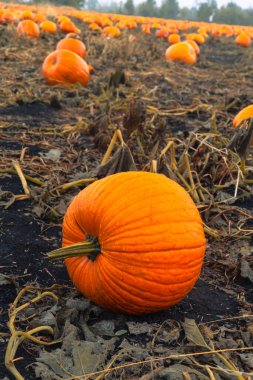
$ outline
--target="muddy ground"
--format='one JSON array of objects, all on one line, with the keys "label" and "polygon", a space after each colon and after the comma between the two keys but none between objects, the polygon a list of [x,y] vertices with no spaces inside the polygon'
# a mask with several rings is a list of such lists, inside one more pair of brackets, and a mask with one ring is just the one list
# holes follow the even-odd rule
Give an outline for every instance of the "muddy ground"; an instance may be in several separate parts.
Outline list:
[{"label": "muddy ground", "polygon": [[[36,344],[24,342],[16,354],[16,366],[25,378],[60,379],[105,368],[113,357],[117,365],[174,353],[192,352],[192,345],[200,351],[201,344],[192,338],[186,328],[185,317],[199,324],[221,319],[209,325],[209,330],[200,330],[206,340],[217,348],[251,347],[253,340],[252,309],[253,302],[252,241],[252,185],[239,186],[238,197],[233,202],[226,218],[221,222],[219,213],[212,204],[210,215],[205,211],[202,215],[209,227],[221,233],[218,239],[207,234],[207,252],[201,276],[192,292],[178,305],[166,311],[149,316],[133,317],[113,314],[87,304],[80,307],[67,305],[68,299],[83,302],[70,283],[64,265],[60,262],[50,263],[45,254],[61,244],[61,222],[68,204],[83,186],[77,186],[62,192],[62,185],[76,180],[94,177],[115,129],[120,128],[134,158],[138,170],[149,170],[151,161],[166,145],[169,137],[190,143],[191,133],[204,134],[212,131],[214,114],[219,133],[229,141],[233,135],[232,119],[239,110],[253,102],[252,48],[245,49],[237,47],[231,39],[209,39],[201,48],[201,56],[194,67],[166,63],[163,56],[168,42],[135,32],[138,41],[131,45],[126,32],[118,40],[107,40],[89,32],[83,24],[79,24],[82,30],[82,39],[87,45],[87,62],[95,67],[87,88],[75,87],[64,88],[47,86],[40,71],[43,60],[63,35],[43,36],[38,40],[17,38],[13,27],[0,26],[0,201],[1,306],[0,321],[0,378],[12,378],[4,365],[4,355],[10,334],[7,325],[10,306],[21,289],[29,285],[44,289],[56,284],[61,285],[55,291],[62,300],[54,314],[56,320],[50,325],[59,328],[55,338],[70,336],[66,331],[70,325],[76,328],[73,341],[81,345],[90,342],[92,346],[90,360],[83,372],[73,364],[65,374],[51,364]],[[206,362],[182,362],[161,360],[157,365],[141,365],[109,373],[106,378],[139,379],[184,379],[183,373],[191,373],[191,379],[210,378],[201,366],[212,364],[224,369],[224,362],[208,358]],[[126,120],[132,100],[138,101],[142,114],[137,117],[141,124],[133,134],[127,127]],[[252,356],[237,356],[230,357],[240,371],[253,372]],[[25,196],[23,186],[13,167],[13,161],[19,161],[22,172],[38,182],[28,180],[29,194]],[[212,195],[220,200],[223,194],[234,195],[235,185],[232,180],[220,193],[218,188]],[[19,321],[19,327],[25,330],[33,326],[25,314]],[[38,322],[45,309],[53,307],[51,302],[38,306],[36,317]],[[231,374],[217,370],[215,379],[236,378]],[[68,308],[68,325],[57,317]],[[85,309],[87,315],[85,329],[81,327],[80,318]],[[108,340],[111,346],[102,357],[101,348]],[[123,349],[126,353],[123,362],[114,356]],[[97,366],[93,363],[95,350],[101,359]],[[159,340],[161,326],[165,326],[165,335]],[[154,336],[158,339],[158,350],[154,343]],[[65,348],[59,342],[55,350]],[[252,179],[253,173],[249,170],[246,175]],[[252,165],[252,154],[248,159],[248,165]],[[40,356],[37,366],[31,365]],[[175,373],[167,368],[174,365]],[[95,341],[101,342],[100,348],[95,345]]]}]

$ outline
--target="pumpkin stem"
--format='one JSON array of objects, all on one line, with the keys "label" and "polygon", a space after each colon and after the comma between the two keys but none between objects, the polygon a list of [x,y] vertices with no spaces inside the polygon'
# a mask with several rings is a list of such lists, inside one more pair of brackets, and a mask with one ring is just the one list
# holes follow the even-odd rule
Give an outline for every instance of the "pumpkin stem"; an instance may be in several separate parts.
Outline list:
[{"label": "pumpkin stem", "polygon": [[47,255],[50,260],[63,259],[69,258],[72,257],[87,256],[90,260],[95,261],[95,260],[97,256],[101,251],[101,249],[98,241],[97,238],[92,238],[92,239],[88,237],[86,241],[73,244],[55,250],[48,253]]}]

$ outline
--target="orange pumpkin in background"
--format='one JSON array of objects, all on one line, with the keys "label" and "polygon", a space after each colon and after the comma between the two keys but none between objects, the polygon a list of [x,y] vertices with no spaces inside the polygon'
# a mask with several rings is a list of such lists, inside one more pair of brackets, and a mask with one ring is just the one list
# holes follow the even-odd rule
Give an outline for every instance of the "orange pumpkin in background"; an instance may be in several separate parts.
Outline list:
[{"label": "orange pumpkin in background", "polygon": [[90,70],[86,62],[78,55],[70,50],[63,49],[61,50],[57,50],[48,55],[43,64],[42,69],[42,73],[49,84],[52,85],[62,84],[65,85],[70,84],[79,83],[84,86],[88,84]]},{"label": "orange pumpkin in background", "polygon": [[41,14],[42,13],[38,13],[34,15],[33,20],[35,22],[39,24],[40,24],[45,21],[46,21],[46,19],[45,15]]},{"label": "orange pumpkin in background", "polygon": [[59,24],[63,22],[69,23],[67,22],[72,22],[70,18],[67,16],[62,16],[64,15],[58,17],[57,22]]},{"label": "orange pumpkin in background", "polygon": [[143,24],[141,27],[143,33],[146,34],[151,34],[150,25],[151,24]]},{"label": "orange pumpkin in background", "polygon": [[30,20],[24,20],[20,22],[19,23],[17,27],[17,33],[20,35],[27,36],[33,38],[38,38],[40,34],[40,30],[38,26],[34,21]]},{"label": "orange pumpkin in background", "polygon": [[81,33],[80,29],[78,29],[72,21],[62,21],[59,25],[60,30],[64,33],[74,33],[79,34]]},{"label": "orange pumpkin in background", "polygon": [[205,40],[204,36],[200,34],[196,33],[190,33],[192,34],[187,34],[186,37],[186,39],[193,40],[195,41],[200,45],[204,44]]},{"label": "orange pumpkin in background", "polygon": [[171,34],[170,34],[168,38],[168,42],[172,45],[172,44],[179,43],[181,40],[180,36],[178,35],[180,34],[173,33]]},{"label": "orange pumpkin in background", "polygon": [[168,30],[164,29],[158,29],[155,33],[155,35],[157,38],[161,38],[166,39],[168,36]]},{"label": "orange pumpkin in background", "polygon": [[57,31],[57,26],[54,22],[47,20],[45,21],[43,21],[40,25],[41,30],[42,30],[46,33],[55,34]]},{"label": "orange pumpkin in background", "polygon": [[[205,239],[203,225],[198,210],[188,193],[179,185],[163,175],[146,172],[125,172],[109,176],[95,182],[80,192],[71,203],[64,218],[63,227],[63,248],[48,255],[52,258],[69,257],[65,261],[69,275],[77,288],[88,298],[97,304],[112,311],[130,314],[139,314],[155,312],[166,309],[179,302],[189,293],[198,279],[203,261],[205,250]],[[80,243],[75,246],[70,246],[76,243]]]},{"label": "orange pumpkin in background", "polygon": [[93,22],[95,23],[91,23],[88,28],[89,28],[89,30],[97,31],[95,30],[100,31],[101,31],[101,28],[97,23]]},{"label": "orange pumpkin in background", "polygon": [[12,24],[16,22],[17,20],[17,18],[13,12],[9,10],[2,10],[2,12],[0,14],[0,23],[3,24]]},{"label": "orange pumpkin in background", "polygon": [[181,42],[171,45],[166,51],[165,56],[167,61],[171,61],[189,64],[193,64],[196,63],[197,57],[196,53],[194,49],[191,45],[186,42]]},{"label": "orange pumpkin in background", "polygon": [[244,47],[249,47],[251,44],[251,39],[249,35],[247,33],[243,32],[241,33],[236,37],[235,42],[238,45]]},{"label": "orange pumpkin in background", "polygon": [[83,42],[78,39],[70,38],[65,38],[61,40],[57,43],[56,50],[63,49],[64,49],[72,51],[77,54],[82,58],[84,59],[86,55],[86,48]]},{"label": "orange pumpkin in background", "polygon": [[103,32],[104,36],[111,38],[118,37],[121,35],[121,32],[119,28],[115,26],[108,26],[103,29],[102,30],[102,34]]},{"label": "orange pumpkin in background", "polygon": [[25,10],[21,13],[20,18],[20,20],[33,20],[34,16],[34,14],[29,10]]}]

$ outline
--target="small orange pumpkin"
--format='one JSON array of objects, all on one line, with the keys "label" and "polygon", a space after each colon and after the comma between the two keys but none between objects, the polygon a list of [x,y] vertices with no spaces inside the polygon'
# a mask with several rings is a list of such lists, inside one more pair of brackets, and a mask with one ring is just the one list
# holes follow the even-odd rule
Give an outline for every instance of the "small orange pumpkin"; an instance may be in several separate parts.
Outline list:
[{"label": "small orange pumpkin", "polygon": [[46,33],[55,34],[57,31],[57,26],[54,22],[47,20],[45,21],[43,21],[40,25],[41,30],[42,30]]},{"label": "small orange pumpkin", "polygon": [[34,18],[34,14],[29,10],[25,10],[21,13],[20,20],[33,20]]},{"label": "small orange pumpkin", "polygon": [[161,38],[166,39],[168,36],[168,30],[163,28],[160,29],[159,29],[155,32],[155,36],[158,38]]},{"label": "small orange pumpkin", "polygon": [[59,25],[60,30],[64,33],[74,33],[79,34],[81,33],[80,29],[78,29],[72,21],[62,21]]},{"label": "small orange pumpkin", "polygon": [[253,117],[253,105],[249,105],[241,110],[235,117],[233,121],[233,125],[235,128],[239,126],[242,122],[242,121],[246,119],[251,118]]},{"label": "small orange pumpkin", "polygon": [[17,27],[17,34],[27,36],[33,38],[38,38],[40,34],[40,31],[38,26],[34,21],[27,19],[20,22],[19,23]]},{"label": "small orange pumpkin", "polygon": [[102,32],[105,36],[110,38],[119,37],[121,34],[121,32],[119,28],[115,26],[109,26],[105,27],[102,31]]},{"label": "small orange pumpkin", "polygon": [[171,33],[173,34],[170,34],[168,38],[168,42],[172,45],[173,44],[179,43],[181,40],[180,35],[175,33]]},{"label": "small orange pumpkin", "polygon": [[146,34],[151,34],[150,25],[151,24],[143,24],[141,27],[143,33]]},{"label": "small orange pumpkin", "polygon": [[45,60],[42,67],[42,72],[49,85],[65,84],[66,85],[68,84],[79,83],[84,86],[86,86],[88,82],[89,78],[89,74],[90,70],[87,64],[80,56],[73,52],[69,50],[61,49],[63,50],[57,50],[48,55]]},{"label": "small orange pumpkin", "polygon": [[35,22],[39,24],[43,23],[42,22],[46,21],[46,16],[44,14],[38,13],[34,15],[33,20]]},{"label": "small orange pumpkin", "polygon": [[186,37],[187,39],[196,41],[199,45],[200,45],[204,44],[205,40],[204,36],[202,34],[194,33],[190,33],[192,34],[187,34]]},{"label": "small orange pumpkin", "polygon": [[65,38],[61,40],[57,43],[56,50],[64,49],[72,51],[77,54],[82,58],[84,59],[86,55],[86,48],[83,42],[77,39],[69,38]]},{"label": "small orange pumpkin", "polygon": [[191,45],[186,42],[181,42],[171,45],[166,51],[165,56],[167,61],[172,61],[190,64],[192,64],[196,63],[197,57],[197,56],[194,49]]},{"label": "small orange pumpkin", "polygon": [[251,44],[251,39],[249,35],[247,33],[243,32],[241,33],[236,37],[235,42],[238,45],[244,47],[249,47]]},{"label": "small orange pumpkin", "polygon": [[15,15],[12,11],[8,10],[1,10],[4,12],[1,12],[0,19],[0,23],[3,24],[12,24],[16,22],[17,20],[16,16]]},{"label": "small orange pumpkin", "polygon": [[63,227],[63,248],[48,255],[52,258],[69,257],[65,261],[69,275],[77,288],[88,298],[97,304],[113,311],[134,314],[150,313],[166,309],[182,300],[192,289],[199,276],[205,252],[205,239],[203,225],[198,210],[188,193],[179,185],[163,175],[145,172],[126,172],[112,175],[95,182],[80,192],[71,203],[64,218]]},{"label": "small orange pumpkin", "polygon": [[101,31],[101,27],[96,23],[94,22],[90,24],[88,28],[89,28],[89,30],[97,31]]}]

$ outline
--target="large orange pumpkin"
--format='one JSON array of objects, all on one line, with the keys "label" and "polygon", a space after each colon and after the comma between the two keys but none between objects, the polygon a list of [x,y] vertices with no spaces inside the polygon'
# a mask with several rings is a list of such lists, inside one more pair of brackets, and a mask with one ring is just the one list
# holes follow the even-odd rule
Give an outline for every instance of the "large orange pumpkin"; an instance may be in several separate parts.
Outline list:
[{"label": "large orange pumpkin", "polygon": [[71,38],[65,38],[61,40],[57,43],[56,50],[64,49],[72,51],[77,54],[82,58],[84,59],[86,54],[86,48],[83,42],[77,39]]},{"label": "large orange pumpkin", "polygon": [[[202,222],[198,211],[194,203],[186,191],[179,185],[163,175],[146,172],[126,172],[112,175],[95,182],[80,192],[74,199],[68,209],[63,222],[63,248],[48,255],[52,258],[60,257],[65,252],[65,261],[68,272],[74,284],[85,296],[101,306],[114,311],[133,314],[138,314],[154,312],[166,309],[182,300],[193,287],[199,276],[205,251],[205,239]],[[74,246],[69,246],[75,243],[81,243]]]},{"label": "large orange pumpkin", "polygon": [[185,63],[189,64],[193,64],[196,63],[197,57],[196,53],[194,49],[191,45],[186,42],[179,42],[181,43],[176,43],[170,46],[166,51],[165,56],[167,61],[172,61]]},{"label": "large orange pumpkin", "polygon": [[61,49],[63,50],[57,50],[48,55],[43,64],[42,68],[42,72],[44,76],[48,83],[52,85],[61,84],[68,84],[79,83],[84,86],[88,84],[90,70],[86,62],[79,56],[75,53],[69,50]]},{"label": "large orange pumpkin", "polygon": [[20,22],[19,23],[17,27],[17,31],[19,35],[24,35],[32,38],[36,38],[39,37],[40,33],[40,31],[38,25],[33,21],[28,19]]}]

